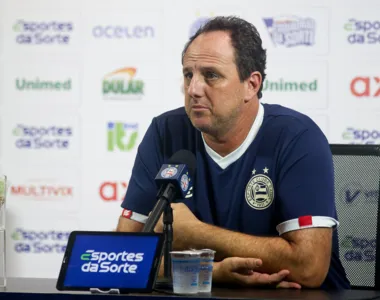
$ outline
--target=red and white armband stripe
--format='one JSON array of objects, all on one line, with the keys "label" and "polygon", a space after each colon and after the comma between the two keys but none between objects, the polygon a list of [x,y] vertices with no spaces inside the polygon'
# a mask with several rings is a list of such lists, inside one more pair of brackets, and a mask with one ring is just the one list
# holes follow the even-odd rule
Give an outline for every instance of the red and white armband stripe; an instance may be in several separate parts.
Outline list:
[{"label": "red and white armband stripe", "polygon": [[308,228],[312,228],[323,227],[328,228],[332,227],[334,228],[338,226],[339,222],[335,219],[330,217],[320,216],[312,216],[308,215],[310,216],[303,216],[283,222],[276,226],[276,228],[280,235],[287,232],[297,230]]},{"label": "red and white armband stripe", "polygon": [[141,223],[145,223],[148,217],[148,216],[131,211],[132,210],[123,209],[121,216],[125,218],[133,220]]}]

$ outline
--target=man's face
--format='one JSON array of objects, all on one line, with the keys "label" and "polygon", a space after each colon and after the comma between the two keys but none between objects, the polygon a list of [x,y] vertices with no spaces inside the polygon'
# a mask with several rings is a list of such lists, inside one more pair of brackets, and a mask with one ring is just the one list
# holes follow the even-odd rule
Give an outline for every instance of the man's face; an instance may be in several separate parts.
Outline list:
[{"label": "man's face", "polygon": [[184,89],[185,95],[185,109],[193,125],[203,132],[211,134],[218,134],[225,133],[234,122],[241,114],[245,94],[246,84],[240,81],[234,57],[234,49],[231,44],[229,33],[221,31],[216,31],[203,34],[197,37],[188,48],[183,60]]}]

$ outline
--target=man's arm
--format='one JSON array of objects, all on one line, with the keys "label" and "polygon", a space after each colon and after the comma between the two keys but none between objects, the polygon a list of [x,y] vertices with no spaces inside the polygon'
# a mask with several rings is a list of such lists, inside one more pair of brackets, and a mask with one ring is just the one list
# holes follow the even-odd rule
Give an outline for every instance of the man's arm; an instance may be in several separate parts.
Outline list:
[{"label": "man's arm", "polygon": [[332,233],[332,228],[312,228],[293,231],[286,233],[281,237],[258,237],[230,231],[206,224],[202,223],[198,227],[194,228],[193,234],[201,232],[204,234],[193,238],[195,248],[212,248],[223,257],[257,257],[261,259],[264,264],[256,271],[271,274],[283,269],[289,270],[290,274],[287,280],[297,282],[306,287],[319,287],[323,282],[327,274],[329,267],[331,255]]},{"label": "man's arm", "polygon": [[120,216],[119,219],[117,227],[117,231],[120,232],[141,232],[144,226],[144,224],[140,222],[139,222]]},{"label": "man's arm", "polygon": [[[261,258],[263,265],[256,271],[270,274],[278,272],[285,269],[291,271],[287,279],[291,281],[297,282],[306,287],[319,287],[323,282],[327,274],[330,262],[332,242],[332,228],[310,228],[291,231],[283,234],[279,237],[260,237],[231,231],[201,222],[192,213],[182,202],[177,204],[172,204],[174,220],[173,226],[174,232],[174,247],[177,249],[185,249],[194,248],[196,249],[207,248],[215,250],[219,259],[230,257],[242,257]],[[160,231],[163,229],[158,226],[156,230]]]}]

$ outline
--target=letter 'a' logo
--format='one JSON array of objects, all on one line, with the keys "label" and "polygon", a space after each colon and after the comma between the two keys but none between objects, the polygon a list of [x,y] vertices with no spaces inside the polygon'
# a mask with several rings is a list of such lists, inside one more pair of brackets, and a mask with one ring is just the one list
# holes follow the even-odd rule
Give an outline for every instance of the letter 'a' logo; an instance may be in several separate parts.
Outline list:
[{"label": "letter 'a' logo", "polygon": [[379,97],[380,95],[380,77],[356,77],[354,78],[353,78],[350,84],[350,89],[352,94],[357,97]]}]

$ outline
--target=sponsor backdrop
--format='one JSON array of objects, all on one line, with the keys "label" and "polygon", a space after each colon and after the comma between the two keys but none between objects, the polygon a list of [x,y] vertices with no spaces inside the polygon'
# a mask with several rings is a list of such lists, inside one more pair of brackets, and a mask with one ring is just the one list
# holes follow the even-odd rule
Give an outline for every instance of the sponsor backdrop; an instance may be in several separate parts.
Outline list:
[{"label": "sponsor backdrop", "polygon": [[[121,212],[120,205],[127,188],[137,148],[153,116],[183,105],[181,52],[185,42],[208,18],[219,15],[238,15],[253,23],[258,29],[268,54],[267,79],[264,83],[262,102],[281,104],[298,110],[310,116],[322,129],[331,143],[380,144],[380,19],[378,13],[380,6],[379,0],[280,0],[257,1],[253,0],[182,1],[76,0],[59,1],[43,0],[0,0],[0,173],[8,174],[11,184],[8,195],[7,241],[7,266],[9,276],[40,277],[56,277],[69,232],[75,229],[88,230],[114,230]],[[347,252],[345,260],[373,264],[373,236],[346,236],[342,250]],[[351,205],[376,198],[370,187],[348,186],[340,194],[343,205]]]}]

